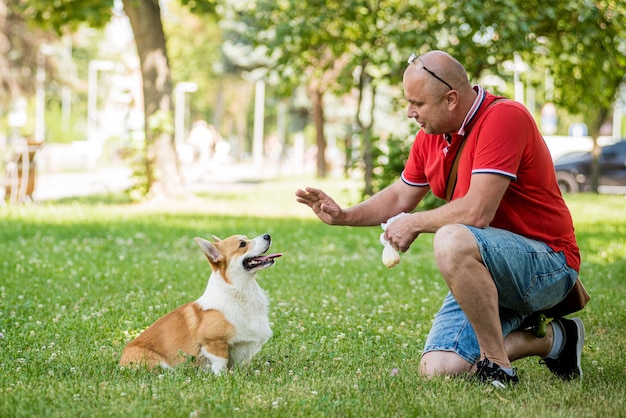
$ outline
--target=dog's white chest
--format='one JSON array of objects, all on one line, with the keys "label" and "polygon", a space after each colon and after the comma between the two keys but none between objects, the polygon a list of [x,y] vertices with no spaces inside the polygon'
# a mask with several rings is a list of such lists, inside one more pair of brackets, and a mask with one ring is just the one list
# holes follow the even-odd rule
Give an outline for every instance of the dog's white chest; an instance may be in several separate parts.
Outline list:
[{"label": "dog's white chest", "polygon": [[205,293],[197,301],[204,311],[213,309],[221,312],[224,316],[235,328],[235,334],[229,343],[230,347],[230,363],[247,363],[260,350],[262,346],[272,335],[272,331],[270,327],[268,313],[268,299],[265,293],[256,282],[252,281],[242,289],[238,289],[219,282],[210,280]]}]

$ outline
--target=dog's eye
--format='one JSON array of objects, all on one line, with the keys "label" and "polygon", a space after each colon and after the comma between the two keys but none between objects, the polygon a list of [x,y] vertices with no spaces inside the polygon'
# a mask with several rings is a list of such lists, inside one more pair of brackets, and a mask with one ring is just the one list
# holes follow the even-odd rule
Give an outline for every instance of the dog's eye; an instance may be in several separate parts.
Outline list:
[{"label": "dog's eye", "polygon": [[241,241],[240,244],[240,246],[238,247],[242,248],[246,247],[247,243],[245,241]]}]

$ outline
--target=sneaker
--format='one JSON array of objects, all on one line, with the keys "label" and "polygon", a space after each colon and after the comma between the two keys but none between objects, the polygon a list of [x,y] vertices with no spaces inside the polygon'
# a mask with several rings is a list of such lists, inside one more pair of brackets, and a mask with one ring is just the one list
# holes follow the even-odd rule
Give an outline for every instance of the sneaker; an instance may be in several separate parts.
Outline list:
[{"label": "sneaker", "polygon": [[582,379],[581,356],[584,343],[585,333],[583,322],[578,318],[568,319],[560,318],[556,318],[552,321],[558,322],[562,327],[564,331],[564,344],[557,359],[543,358],[543,362],[553,374],[566,381],[572,380],[576,378]]},{"label": "sneaker", "polygon": [[498,388],[505,388],[509,385],[514,385],[518,384],[519,380],[515,372],[511,375],[504,371],[502,367],[485,358],[477,363],[476,368],[477,366],[476,374],[481,383],[489,383]]}]

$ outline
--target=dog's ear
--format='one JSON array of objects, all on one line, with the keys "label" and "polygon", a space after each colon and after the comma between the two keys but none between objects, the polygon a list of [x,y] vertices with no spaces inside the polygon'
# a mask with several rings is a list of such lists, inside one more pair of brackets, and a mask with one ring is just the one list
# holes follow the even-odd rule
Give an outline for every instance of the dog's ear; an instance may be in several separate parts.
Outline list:
[{"label": "dog's ear", "polygon": [[212,235],[213,240],[216,242],[221,242],[222,240],[216,236],[214,235]]},{"label": "dog's ear", "polygon": [[217,263],[223,258],[217,247],[213,243],[201,238],[197,237],[193,239],[200,247],[211,263]]}]

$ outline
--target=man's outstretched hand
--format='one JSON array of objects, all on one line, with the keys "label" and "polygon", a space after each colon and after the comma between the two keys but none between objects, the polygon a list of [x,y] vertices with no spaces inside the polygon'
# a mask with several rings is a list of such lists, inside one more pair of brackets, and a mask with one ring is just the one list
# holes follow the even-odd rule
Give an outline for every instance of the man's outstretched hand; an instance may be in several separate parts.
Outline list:
[{"label": "man's outstretched hand", "polygon": [[346,225],[346,216],[345,212],[333,199],[320,189],[309,187],[304,188],[306,189],[298,189],[296,192],[296,201],[309,206],[321,221],[330,225]]}]

